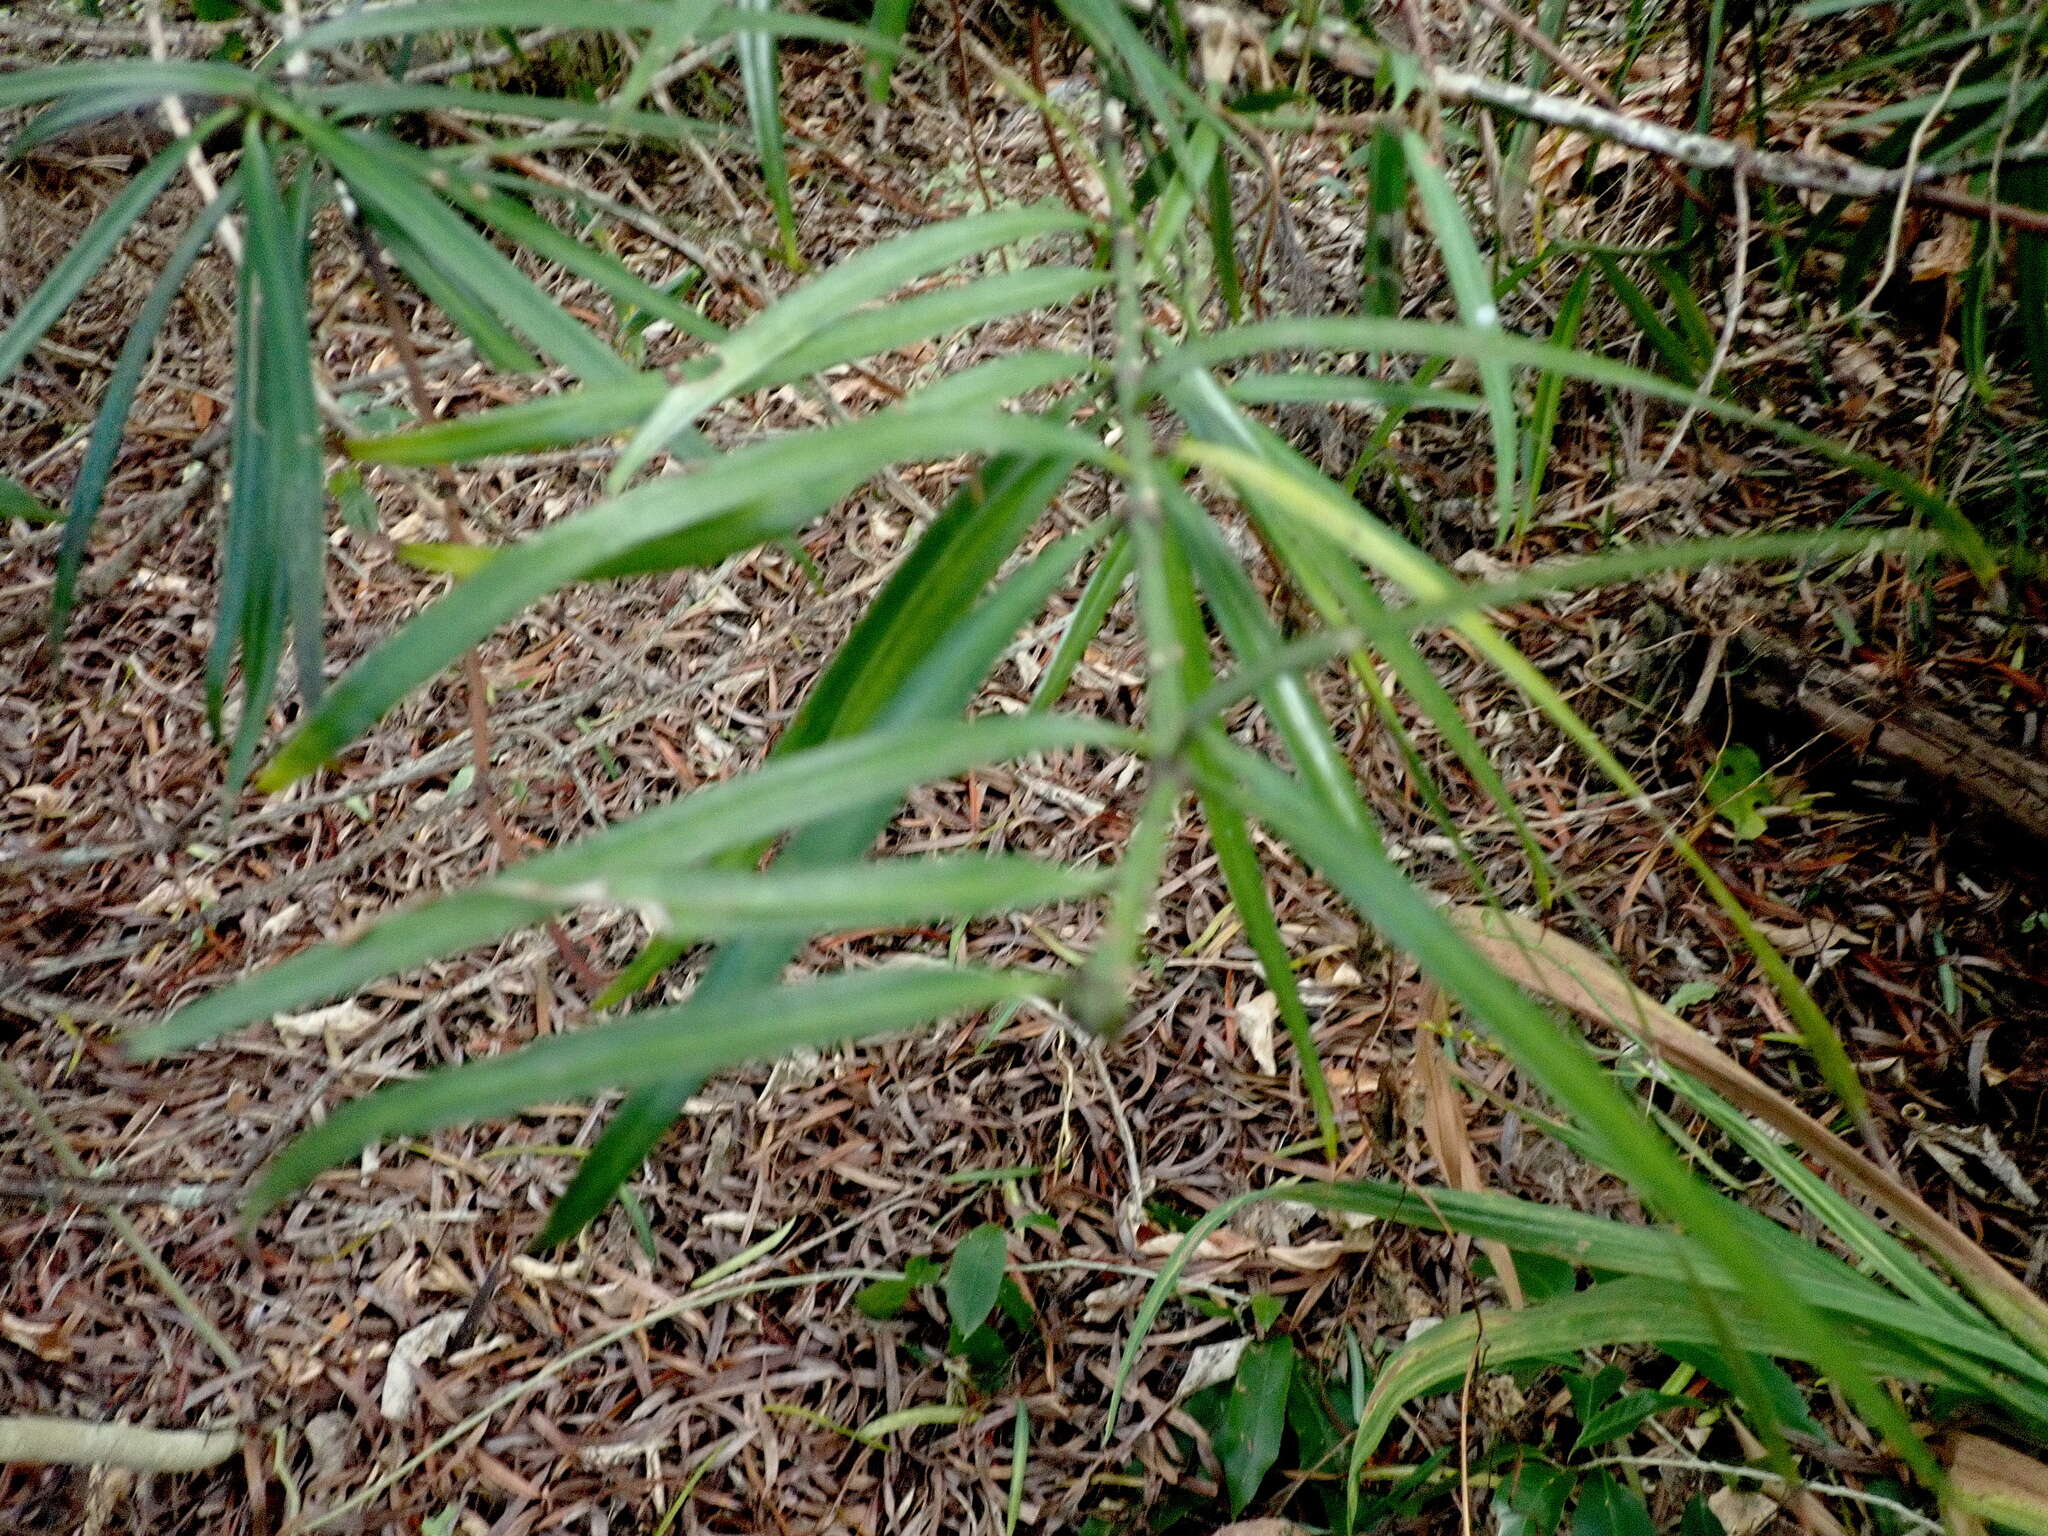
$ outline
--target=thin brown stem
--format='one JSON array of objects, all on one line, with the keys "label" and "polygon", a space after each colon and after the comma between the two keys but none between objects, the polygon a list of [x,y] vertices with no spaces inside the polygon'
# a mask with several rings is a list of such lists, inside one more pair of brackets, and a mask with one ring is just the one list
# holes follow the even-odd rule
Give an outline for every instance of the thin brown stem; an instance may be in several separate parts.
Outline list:
[{"label": "thin brown stem", "polygon": [[[483,809],[495,853],[500,863],[517,862],[518,843],[502,812],[491,771],[495,744],[489,717],[489,691],[479,655],[474,647],[464,651],[460,665],[470,730],[472,766],[476,791]],[[374,238],[360,220],[349,221],[402,367],[411,408],[423,421],[435,419],[439,413],[429,390],[394,281]],[[606,982],[556,920],[548,919],[544,928],[563,961],[590,996],[601,994]],[[437,466],[445,530],[451,542],[461,544],[473,542],[459,509],[459,487],[449,465]]]},{"label": "thin brown stem", "polygon": [[1078,213],[1086,215],[1090,209],[1066,160],[1048,105],[1050,94],[1042,57],[1042,24],[1039,12],[1034,8],[1030,13],[1028,59],[1032,84],[1039,98],[1037,110],[1054,166],[1070,206]]}]

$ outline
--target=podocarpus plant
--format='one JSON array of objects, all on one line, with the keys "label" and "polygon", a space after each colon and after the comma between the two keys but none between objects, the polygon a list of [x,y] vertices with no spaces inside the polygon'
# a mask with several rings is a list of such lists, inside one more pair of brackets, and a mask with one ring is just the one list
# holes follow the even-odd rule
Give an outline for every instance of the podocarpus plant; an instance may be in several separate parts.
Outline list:
[{"label": "podocarpus plant", "polygon": [[[825,268],[729,332],[538,216],[539,187],[476,170],[478,150],[417,150],[368,121],[399,112],[501,113],[655,136],[708,130],[637,110],[648,74],[695,39],[736,38],[785,245],[796,248],[764,39],[794,33],[892,53],[904,19],[864,32],[760,8],[607,0],[576,19],[641,37],[640,62],[615,101],[592,106],[296,75],[287,64],[438,29],[560,22],[559,6],[484,0],[378,7],[314,25],[255,68],[147,63],[70,66],[0,81],[0,104],[54,101],[45,129],[168,93],[203,93],[226,105],[152,163],[0,340],[0,375],[17,365],[197,139],[240,124],[240,162],[178,249],[122,360],[74,504],[64,569],[73,569],[167,291],[231,210],[246,214],[235,479],[213,695],[239,645],[245,686],[229,779],[255,760],[287,621],[300,651],[301,717],[254,782],[276,791],[331,763],[401,699],[537,600],[565,585],[710,564],[799,530],[893,465],[972,458],[956,493],[873,600],[761,767],[270,968],[190,1005],[134,1042],[154,1058],[591,904],[651,913],[648,948],[603,1002],[620,1005],[682,956],[706,949],[692,994],[343,1104],[272,1163],[249,1194],[249,1220],[369,1143],[578,1094],[628,1091],[538,1239],[564,1243],[606,1206],[706,1075],[799,1047],[851,1041],[957,1013],[1035,998],[1103,1037],[1116,1033],[1171,826],[1193,805],[1286,1026],[1327,1146],[1339,1133],[1253,829],[1263,827],[1431,978],[1557,1109],[1556,1134],[1635,1189],[1658,1224],[1636,1229],[1444,1191],[1423,1205],[1362,1185],[1291,1188],[1290,1197],[1448,1225],[1636,1278],[1485,1323],[1490,1350],[1664,1339],[1714,1344],[1758,1433],[1782,1449],[1776,1403],[1752,1355],[1810,1361],[1919,1474],[1939,1473],[1885,1382],[1931,1381],[1981,1397],[2031,1434],[2048,1434],[2048,1311],[1980,1253],[1911,1227],[1960,1291],[1757,1131],[1744,1104],[1631,1056],[1621,1072],[1502,973],[1499,955],[1400,873],[1308,677],[1341,665],[1361,706],[1407,744],[1391,680],[1522,834],[1540,896],[1550,876],[1482,745],[1435,677],[1418,636],[1451,630],[1629,794],[1635,780],[1488,616],[1506,600],[1735,558],[1823,560],[1876,547],[1947,553],[1987,571],[1992,555],[1948,500],[1912,477],[1730,398],[1611,254],[1590,261],[1551,343],[1513,335],[1499,318],[1521,282],[1486,260],[1436,144],[1398,114],[1413,85],[1545,119],[1512,90],[1421,68],[1335,21],[1297,32],[1310,48],[1368,47],[1389,72],[1388,106],[1364,127],[1371,205],[1384,222],[1419,209],[1458,320],[1403,320],[1394,242],[1370,240],[1363,312],[1251,319],[1230,185],[1256,134],[1315,126],[1313,97],[1226,105],[1223,81],[1191,68],[1206,28],[1255,24],[1205,11],[1152,37],[1109,0],[1062,0],[1102,87],[1099,138],[1068,136],[1063,154],[1089,171],[1077,206],[1004,206],[908,234]],[[433,466],[626,434],[606,500],[511,547],[417,553],[461,574],[454,587],[324,690],[317,642],[323,453],[305,345],[304,269],[315,204],[346,193],[392,260],[501,366],[561,363],[579,382],[547,399],[338,444],[354,463]],[[1264,424],[1270,403],[1369,403],[1387,415],[1477,415],[1491,445],[1492,505],[1505,538],[1533,506],[1566,383],[1762,435],[1864,475],[1874,492],[1862,529],[1623,548],[1493,585],[1464,582]],[[1147,791],[1112,875],[1021,857],[875,858],[870,854],[909,789],[986,765],[1064,751],[1142,758]],[[1097,302],[1112,310],[1105,354],[1018,350],[934,383],[871,415],[710,452],[694,427],[725,400],[875,352],[1021,310]],[[1099,901],[1095,946],[1077,965],[1037,970],[910,964],[785,983],[787,965],[816,933]],[[1642,1075],[1675,1084],[1835,1227],[1856,1255],[1845,1263],[1714,1192],[1634,1091]],[[678,376],[632,370],[507,259],[506,245],[558,264],[703,341]],[[1067,680],[1107,613],[1132,601],[1146,641],[1143,718],[1127,728],[1060,709]],[[1781,993],[1826,1081],[1853,1116],[1862,1104],[1854,1069],[1817,1008],[1704,861],[1667,833]],[[1081,597],[1024,716],[970,715],[989,671],[1085,568]],[[1667,371],[1640,371],[1569,346],[1594,272],[1642,322]],[[1354,1444],[1362,1461],[1404,1395],[1440,1386],[1470,1339],[1445,1328],[1384,1373]],[[1064,489],[1082,476],[1114,487],[1112,513],[1019,559]],[[1224,534],[1246,522],[1312,626],[1289,633]],[[1254,752],[1225,725],[1252,702],[1285,755]],[[1436,808],[1448,802],[1410,744],[1415,787]],[[977,274],[902,299],[899,290],[964,265]]]}]

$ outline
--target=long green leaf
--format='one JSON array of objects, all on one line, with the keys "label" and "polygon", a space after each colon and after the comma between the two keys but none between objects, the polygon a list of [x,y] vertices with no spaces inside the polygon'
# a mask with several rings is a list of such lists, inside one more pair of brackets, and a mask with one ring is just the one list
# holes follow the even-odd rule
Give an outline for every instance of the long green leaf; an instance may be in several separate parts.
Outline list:
[{"label": "long green leaf", "polygon": [[[102,270],[134,222],[179,173],[188,151],[231,119],[229,113],[219,113],[153,157],[74,244],[31,297],[19,309],[4,333],[0,333],[0,382],[4,384],[92,278]],[[5,105],[4,81],[0,81],[0,105]]]},{"label": "long green leaf", "polygon": [[201,211],[180,237],[128,331],[110,377],[73,487],[54,579],[49,629],[52,644],[60,642],[74,597],[77,574],[119,451],[124,425],[157,338],[186,275],[209,238],[241,198],[240,170],[221,184],[219,195]]},{"label": "long green leaf", "polygon": [[[1326,814],[1292,781],[1255,755],[1222,745],[1231,778],[1203,774],[1202,787],[1234,797],[1242,809],[1266,822],[1330,880],[1353,907],[1463,1005],[1468,1015],[1494,1035],[1526,1074],[1588,1132],[1599,1160],[1629,1181],[1662,1216],[1685,1227],[1751,1296],[1772,1298],[1773,1312],[1801,1347],[1792,1353],[1828,1368],[1859,1411],[1915,1468],[1932,1469],[1927,1451],[1894,1402],[1874,1384],[1863,1361],[1800,1299],[1783,1291],[1780,1271],[1760,1254],[1740,1223],[1729,1218],[1724,1204],[1701,1185],[1581,1043],[1489,967],[1391,863],[1375,839],[1354,834]],[[1767,1433],[1774,1423],[1768,1400],[1750,1401]],[[1693,1309],[1713,1322],[1713,1305]]]},{"label": "long green leaf", "polygon": [[1101,894],[1106,876],[1020,856],[973,855],[858,862],[829,867],[742,872],[724,870],[632,867],[597,874],[570,885],[535,884],[530,877],[509,883],[509,890],[566,905],[624,906],[646,911],[655,930],[672,938],[698,942],[758,932],[801,935],[859,926],[890,927],[1029,909]]},{"label": "long green leaf", "polygon": [[[1043,439],[996,415],[977,420],[884,415],[843,426],[779,439],[726,456],[694,474],[652,482],[578,517],[565,520],[503,553],[400,630],[342,679],[264,771],[259,782],[266,790],[284,786],[328,760],[402,698],[534,600],[657,538],[703,531],[702,547],[676,549],[673,563],[719,559],[750,542],[796,527],[887,464],[972,450],[998,451],[1021,439],[1034,446]],[[721,514],[751,513],[737,530],[710,527]]]},{"label": "long green leaf", "polygon": [[[993,596],[970,610],[974,594],[1063,482],[1066,460],[1059,456],[1046,464],[1001,460],[960,492],[893,576],[874,606],[874,622],[860,624],[822,675],[784,739],[792,749],[828,735],[890,729],[938,734],[935,724],[964,708],[1012,637],[1064,574],[1060,554],[1048,551],[1009,578]],[[642,1087],[610,1122],[550,1216],[540,1242],[558,1245],[591,1220],[667,1129],[693,1085],[689,1077]],[[794,837],[782,861],[802,868],[857,857],[893,813],[897,791],[869,778],[875,798],[820,821]],[[739,995],[772,980],[793,951],[786,942],[755,939],[721,948],[710,963],[696,997]],[[677,955],[678,947],[657,941],[613,990],[629,996]],[[863,700],[852,697],[855,678],[873,682]],[[904,643],[907,637],[925,641],[922,654]],[[1078,534],[1061,543],[1077,549]]]},{"label": "long green leaf", "polygon": [[[671,386],[661,374],[643,373],[618,382],[585,385],[558,395],[349,444],[350,456],[369,462],[412,464],[459,462],[501,453],[531,452],[622,432],[644,421],[667,396]],[[1061,266],[1001,275],[853,313],[786,352],[760,375],[755,387],[773,387],[858,358],[1008,315],[1071,301],[1100,283],[1100,276]]]},{"label": "long green leaf", "polygon": [[516,1051],[396,1084],[337,1108],[327,1120],[299,1137],[265,1169],[244,1203],[244,1222],[251,1222],[318,1174],[383,1138],[509,1113],[539,1101],[591,1094],[644,1080],[651,1074],[701,1076],[797,1049],[828,1047],[958,1013],[1057,992],[1059,978],[1025,971],[992,972],[905,963],[804,985],[764,990],[712,1007],[689,1003],[643,1013],[624,1021],[543,1039]]},{"label": "long green leaf", "polygon": [[[1685,405],[1695,404],[1695,391],[1681,384],[1604,358],[1497,331],[1402,320],[1317,317],[1253,323],[1210,334],[1163,356],[1154,368],[1153,386],[1234,358],[1270,351],[1351,351],[1453,356],[1559,373],[1569,378],[1616,387]],[[1951,538],[1958,553],[1981,573],[1990,574],[1997,565],[1981,534],[1955,506],[1916,479],[1820,435],[1773,417],[1765,417],[1717,396],[1696,400],[1703,413],[1770,434],[1848,467],[1926,517]]]},{"label": "long green leaf", "polygon": [[613,380],[630,373],[628,366],[475,230],[443,204],[416,171],[405,147],[371,130],[339,131],[304,113],[292,113],[291,125],[332,165],[364,207],[406,231],[438,265],[542,351],[584,379]]},{"label": "long green leaf", "polygon": [[[1408,173],[1436,239],[1463,323],[1479,333],[1500,330],[1492,280],[1461,206],[1424,138],[1410,129],[1401,135]],[[1495,501],[1499,538],[1506,540],[1516,523],[1516,474],[1519,461],[1517,415],[1509,367],[1505,362],[1481,357],[1478,366],[1492,430],[1495,465]]]},{"label": "long green leaf", "polygon": [[[754,135],[754,145],[780,234],[784,259],[792,267],[802,266],[780,107],[779,56],[775,38],[762,31],[748,31],[738,38],[737,48],[750,125]],[[737,0],[741,9],[765,12],[771,8],[770,0]]]},{"label": "long green leaf", "polygon": [[1042,205],[998,210],[911,232],[842,262],[793,291],[715,347],[716,364],[708,374],[675,387],[645,421],[611,474],[613,488],[623,485],[661,449],[714,403],[757,382],[777,360],[859,307],[917,278],[990,248],[1084,227],[1086,221],[1060,207]]},{"label": "long green leaf", "polygon": [[[921,721],[784,756],[747,775],[703,788],[635,819],[516,865],[492,882],[390,915],[348,941],[314,947],[199,1000],[131,1040],[130,1051],[143,1060],[194,1046],[234,1028],[343,996],[365,983],[481,944],[552,915],[583,882],[640,871],[682,869],[804,826],[900,796],[916,784],[1031,753],[1089,747],[1127,751],[1133,743],[1128,731],[1072,717],[1031,716],[942,724]],[[836,858],[858,858],[873,832]]]},{"label": "long green leaf", "polygon": [[[123,95],[153,99],[169,96],[188,96],[243,100],[262,94],[262,81],[248,71],[226,64],[207,61],[130,59],[45,66],[0,75],[0,107],[13,107],[66,97],[90,95]],[[221,125],[217,122],[198,136],[204,138]],[[174,161],[182,159],[182,147]]]}]

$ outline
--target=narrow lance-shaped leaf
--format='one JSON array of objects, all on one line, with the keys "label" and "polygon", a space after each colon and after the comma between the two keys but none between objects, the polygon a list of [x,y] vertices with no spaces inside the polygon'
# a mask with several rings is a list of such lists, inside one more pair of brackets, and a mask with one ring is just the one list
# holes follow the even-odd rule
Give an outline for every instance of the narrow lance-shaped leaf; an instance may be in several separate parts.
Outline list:
[{"label": "narrow lance-shaped leaf", "polygon": [[395,1084],[337,1108],[325,1122],[300,1136],[266,1168],[248,1196],[243,1217],[249,1223],[323,1171],[387,1136],[423,1134],[443,1126],[506,1114],[538,1101],[588,1095],[643,1081],[651,1074],[701,1076],[802,1048],[825,1047],[971,1010],[1058,992],[1059,977],[1023,971],[994,972],[902,964],[793,987],[769,988],[712,1006],[695,1002],[645,1012],[624,1021],[545,1038],[516,1051]]},{"label": "narrow lance-shaped leaf", "polygon": [[[1320,810],[1288,779],[1261,758],[1220,744],[1230,778],[1203,775],[1202,786],[1230,796],[1277,831],[1394,944],[1409,954],[1511,1053],[1522,1070],[1591,1134],[1598,1159],[1631,1182],[1665,1218],[1683,1224],[1752,1295],[1773,1297],[1773,1309],[1802,1344],[1800,1354],[1833,1373],[1845,1394],[1903,1457],[1920,1469],[1931,1465],[1925,1448],[1895,1403],[1874,1384],[1864,1362],[1806,1304],[1783,1290],[1781,1275],[1641,1116],[1578,1038],[1568,1034],[1488,965],[1392,864],[1375,840],[1350,833]],[[1770,1402],[1744,1393],[1763,1433],[1775,1433]],[[1696,1313],[1713,1324],[1716,1307],[1695,1284]]]},{"label": "narrow lance-shaped leaf", "polygon": [[[101,272],[131,226],[179,172],[190,149],[231,120],[232,113],[222,112],[213,116],[151,159],[67,252],[32,296],[22,305],[0,338],[0,384],[6,381],[92,278]],[[6,105],[4,82],[0,82],[0,105]]]},{"label": "narrow lance-shaped leaf", "polygon": [[1998,565],[1981,534],[1951,501],[1928,489],[1919,479],[1780,418],[1761,416],[1719,396],[1696,399],[1693,389],[1612,360],[1497,331],[1395,319],[1320,317],[1256,322],[1209,334],[1164,355],[1153,367],[1147,386],[1158,390],[1172,379],[1234,358],[1270,351],[1359,351],[1459,357],[1555,372],[1572,379],[1617,387],[1683,405],[1695,405],[1702,413],[1764,432],[1849,468],[1923,515],[1948,536],[1958,556],[1988,577]]},{"label": "narrow lance-shaped leaf", "polygon": [[74,597],[77,574],[118,454],[124,425],[161,328],[189,270],[213,232],[240,200],[240,170],[220,186],[220,195],[202,209],[179,238],[127,334],[109,379],[73,489],[55,574],[49,628],[52,643],[60,642]]},{"label": "narrow lance-shaped leaf", "polygon": [[[260,777],[264,789],[280,788],[326,761],[414,687],[439,671],[529,603],[655,538],[703,526],[722,513],[756,507],[759,523],[742,530],[750,542],[796,527],[853,485],[887,464],[970,449],[998,450],[1008,445],[1007,417],[959,420],[883,414],[860,422],[775,440],[724,457],[694,474],[655,481],[580,516],[560,522],[501,555],[401,629],[337,683]],[[698,556],[719,559],[746,545],[709,537]],[[683,563],[692,552],[684,548],[673,563]]]},{"label": "narrow lance-shaped leaf", "polygon": [[[412,464],[460,462],[499,453],[531,452],[605,436],[637,426],[668,396],[672,385],[661,374],[649,372],[616,382],[585,385],[557,395],[349,444],[350,456],[369,462]],[[1011,314],[1072,301],[1102,282],[1100,275],[1063,267],[1034,267],[916,296],[870,310],[854,311],[783,355],[758,378],[757,387],[773,387],[850,361]],[[705,361],[694,364],[701,374],[716,365]]]},{"label": "narrow lance-shaped leaf", "polygon": [[[535,923],[572,902],[575,887],[608,874],[686,868],[790,830],[899,796],[917,783],[1035,752],[1090,747],[1129,749],[1131,735],[1112,726],[1070,717],[1032,717],[937,724],[921,722],[791,754],[739,778],[707,786],[633,820],[520,863],[492,882],[394,913],[347,942],[316,946],[189,1005],[130,1042],[130,1052],[145,1059],[194,1046],[231,1029],[342,996],[365,983],[489,941],[519,927]],[[841,858],[857,857],[870,837]]]},{"label": "narrow lance-shaped leaf", "polygon": [[[754,132],[754,141],[782,243],[784,260],[793,268],[801,265],[780,106],[778,49],[774,38],[763,31],[741,33],[737,44],[749,120]],[[737,0],[742,9],[766,12],[770,7],[770,0]]]},{"label": "narrow lance-shaped leaf", "polygon": [[644,911],[658,932],[695,941],[761,932],[794,935],[856,927],[890,927],[922,922],[965,919],[1005,911],[1026,910],[1099,894],[1107,885],[1104,874],[1017,856],[973,856],[865,860],[822,868],[776,869],[760,872],[668,867],[604,871],[567,887],[517,878],[503,882],[509,893],[577,905],[626,906]]},{"label": "narrow lance-shaped leaf", "polygon": [[676,386],[647,418],[612,472],[610,485],[621,487],[672,439],[714,403],[753,384],[777,360],[855,308],[922,276],[989,248],[1086,226],[1082,218],[1052,204],[995,210],[902,235],[840,263],[807,282],[715,347],[716,366],[706,375]]},{"label": "narrow lance-shaped leaf", "polygon": [[[1402,137],[1409,174],[1434,233],[1464,323],[1481,332],[1500,329],[1491,277],[1458,200],[1424,139],[1410,129]],[[1482,358],[1478,365],[1492,429],[1495,464],[1495,499],[1499,537],[1505,540],[1514,528],[1516,507],[1517,419],[1511,376],[1506,363]]]},{"label": "narrow lance-shaped leaf", "polygon": [[[869,621],[858,626],[819,680],[787,736],[796,745],[830,734],[897,728],[940,735],[939,722],[963,709],[1017,629],[1040,606],[1083,546],[1074,534],[1008,578],[996,594],[969,611],[974,595],[1065,479],[1065,461],[1057,457],[1046,463],[1003,461],[960,492],[888,583]],[[540,1242],[558,1245],[593,1218],[664,1133],[694,1085],[687,1075],[642,1087],[605,1129],[548,1219]],[[802,867],[855,857],[873,841],[894,810],[896,795],[870,777],[871,799],[809,827],[786,848],[782,861]],[[721,949],[710,963],[696,996],[740,995],[773,979],[794,949],[776,940],[750,940]],[[676,957],[677,947],[658,940],[613,990],[623,998]],[[862,699],[852,696],[854,676],[862,673],[876,685]],[[899,643],[913,636],[928,640],[923,654]]]}]

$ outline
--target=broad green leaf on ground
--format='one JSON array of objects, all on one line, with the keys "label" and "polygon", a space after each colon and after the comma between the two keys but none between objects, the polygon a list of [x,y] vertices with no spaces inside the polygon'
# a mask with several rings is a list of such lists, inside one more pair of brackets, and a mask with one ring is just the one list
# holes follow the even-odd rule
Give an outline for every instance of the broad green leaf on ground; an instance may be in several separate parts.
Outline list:
[{"label": "broad green leaf on ground", "polygon": [[993,1312],[1007,1268],[1007,1233],[999,1224],[985,1224],[968,1233],[956,1248],[947,1267],[943,1285],[949,1323],[957,1336],[964,1338],[974,1333]]}]

